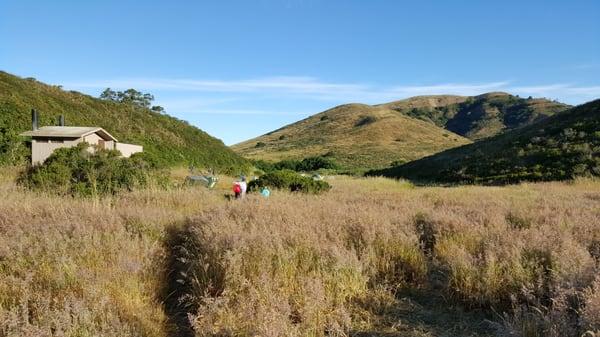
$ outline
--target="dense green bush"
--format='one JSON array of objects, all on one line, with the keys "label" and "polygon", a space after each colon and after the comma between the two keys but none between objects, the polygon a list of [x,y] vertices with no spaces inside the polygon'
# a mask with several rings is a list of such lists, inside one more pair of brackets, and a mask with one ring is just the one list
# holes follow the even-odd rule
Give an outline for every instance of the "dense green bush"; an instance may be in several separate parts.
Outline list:
[{"label": "dense green bush", "polygon": [[0,166],[7,165],[15,165],[22,164],[27,157],[27,149],[25,145],[18,135],[15,131],[3,126],[0,126]]},{"label": "dense green bush", "polygon": [[113,195],[123,191],[128,191],[138,188],[147,186],[152,183],[165,184],[167,180],[166,175],[161,174],[139,156],[134,155],[130,158],[121,158],[119,152],[114,150],[98,150],[91,154],[88,143],[80,143],[77,147],[57,149],[43,164],[34,166],[25,171],[19,178],[19,184],[32,189],[56,193],[62,195],[85,196],[96,196]]},{"label": "dense green bush", "polygon": [[316,156],[312,157],[308,157],[301,160],[295,160],[289,159],[273,163],[262,160],[255,160],[253,163],[257,168],[265,172],[269,172],[281,170],[290,170],[298,172],[305,172],[316,171],[322,169],[329,169],[334,170],[339,169],[339,167],[332,158],[324,156]]},{"label": "dense green bush", "polygon": [[249,191],[256,191],[263,187],[267,187],[277,189],[287,189],[293,192],[297,191],[307,193],[320,193],[328,190],[332,187],[327,182],[323,181],[314,180],[310,177],[303,176],[291,170],[281,170],[277,171],[273,171],[265,174],[258,179],[254,180],[249,183]]},{"label": "dense green bush", "polygon": [[315,171],[321,169],[338,169],[339,167],[333,159],[327,157],[321,156],[314,157],[309,157],[302,160],[299,165],[299,171]]}]

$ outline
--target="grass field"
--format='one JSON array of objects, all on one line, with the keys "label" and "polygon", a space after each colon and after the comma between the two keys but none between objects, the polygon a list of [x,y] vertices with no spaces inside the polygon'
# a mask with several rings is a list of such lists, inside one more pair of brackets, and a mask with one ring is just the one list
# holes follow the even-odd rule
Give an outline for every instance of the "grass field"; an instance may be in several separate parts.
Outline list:
[{"label": "grass field", "polygon": [[167,191],[150,189],[102,199],[77,199],[31,193],[13,185],[14,169],[4,169],[0,174],[0,309],[0,336],[469,336],[578,336],[600,330],[600,181],[583,179],[568,183],[545,183],[498,187],[414,187],[406,182],[377,178],[329,177],[333,190],[318,196],[276,192],[268,200],[251,195],[244,201],[226,201],[230,179],[224,177],[216,190],[175,187]]}]

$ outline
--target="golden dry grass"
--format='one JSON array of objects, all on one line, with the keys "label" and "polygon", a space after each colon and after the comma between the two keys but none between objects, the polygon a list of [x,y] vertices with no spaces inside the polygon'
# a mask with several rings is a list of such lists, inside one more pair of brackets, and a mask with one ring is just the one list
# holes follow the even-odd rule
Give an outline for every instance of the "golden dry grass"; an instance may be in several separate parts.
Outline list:
[{"label": "golden dry grass", "polygon": [[[231,148],[248,158],[269,160],[298,159],[330,153],[340,165],[349,169],[363,169],[387,167],[394,161],[409,161],[439,152],[446,149],[470,143],[469,140],[428,122],[406,116],[385,106],[372,106],[361,104],[348,104],[333,108],[259,137],[235,145]],[[372,118],[372,122],[360,125],[363,118]],[[256,146],[261,141],[265,146]]]},{"label": "golden dry grass", "polygon": [[186,332],[174,315],[190,313],[195,336],[469,336],[504,335],[527,336],[571,336],[600,329],[600,281],[598,269],[600,254],[600,181],[580,180],[570,183],[527,184],[504,187],[414,187],[408,183],[378,178],[360,179],[344,177],[329,178],[334,189],[320,196],[276,192],[267,200],[253,195],[242,201],[224,201],[229,179],[222,179],[222,190],[208,191],[202,188],[174,188],[168,191],[143,190],[101,200],[64,198],[31,193],[14,186],[7,170],[0,185],[0,313],[0,336],[170,336]]},{"label": "golden dry grass", "polygon": [[32,193],[17,187],[11,182],[4,181],[0,187],[0,193],[3,197],[0,203],[0,336],[165,336],[168,327],[163,309],[157,296],[162,285],[161,257],[163,253],[161,242],[165,227],[221,200],[201,189],[147,190],[130,193],[117,198],[95,199],[77,199]]}]

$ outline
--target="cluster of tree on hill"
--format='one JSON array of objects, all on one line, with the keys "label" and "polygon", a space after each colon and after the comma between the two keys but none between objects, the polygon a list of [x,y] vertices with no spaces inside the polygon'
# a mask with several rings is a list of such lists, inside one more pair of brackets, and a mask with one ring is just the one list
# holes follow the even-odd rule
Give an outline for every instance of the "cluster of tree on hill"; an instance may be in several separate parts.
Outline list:
[{"label": "cluster of tree on hill", "polygon": [[151,110],[158,113],[165,113],[165,109],[161,106],[154,106],[151,104],[155,99],[153,95],[149,93],[143,93],[132,88],[128,89],[124,91],[115,91],[110,88],[107,88],[100,94],[99,99],[106,100],[116,102],[123,103],[150,109]]},{"label": "cluster of tree on hill", "polygon": [[479,139],[491,136],[519,127],[530,124],[538,120],[543,119],[569,108],[569,106],[561,103],[544,99],[534,100],[531,96],[526,99],[506,94],[500,95],[482,95],[468,98],[463,102],[433,107],[426,106],[414,107],[410,109],[395,108],[411,117],[428,121],[455,133],[473,139]]}]

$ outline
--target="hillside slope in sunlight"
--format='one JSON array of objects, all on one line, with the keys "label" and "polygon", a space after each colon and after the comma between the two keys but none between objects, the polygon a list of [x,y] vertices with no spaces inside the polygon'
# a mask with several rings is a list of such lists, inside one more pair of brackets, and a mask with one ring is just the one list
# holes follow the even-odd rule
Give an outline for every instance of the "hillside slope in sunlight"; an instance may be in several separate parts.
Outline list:
[{"label": "hillside slope in sunlight", "polygon": [[369,174],[433,182],[500,183],[547,180],[563,180],[583,175],[600,175],[600,100],[596,100],[557,114],[534,124],[468,145],[448,150],[432,156],[392,168],[373,171]]},{"label": "hillside slope in sunlight", "polygon": [[17,154],[9,148],[16,142],[15,134],[31,129],[30,110],[35,107],[40,113],[40,126],[55,125],[58,115],[64,115],[68,126],[98,126],[104,128],[120,141],[143,145],[146,157],[165,165],[182,165],[193,164],[197,166],[210,167],[220,170],[229,170],[248,165],[247,161],[236,154],[219,140],[186,122],[164,114],[157,113],[147,109],[127,104],[102,100],[73,91],[64,91],[61,87],[44,84],[31,78],[25,79],[0,71],[0,150],[12,153],[14,157],[8,164],[23,160],[26,151],[21,151]]},{"label": "hillside slope in sunlight", "polygon": [[382,106],[372,106],[361,104],[346,104],[317,114],[264,135],[232,146],[235,151],[249,158],[269,160],[298,159],[310,156],[322,155],[331,157],[346,169],[358,169],[386,167],[395,162],[405,162],[420,158],[449,148],[469,143],[469,140],[439,127],[432,123],[416,119]]},{"label": "hillside slope in sunlight", "polygon": [[477,140],[496,135],[534,123],[567,109],[568,105],[541,98],[523,98],[500,92],[494,92],[475,96],[434,95],[413,97],[380,105],[350,104],[338,106],[266,134],[233,146],[235,151],[249,158],[268,160],[299,159],[309,156],[327,155],[338,161],[344,168],[355,169],[383,168],[393,163],[404,163],[454,147],[466,144],[473,140]]}]

